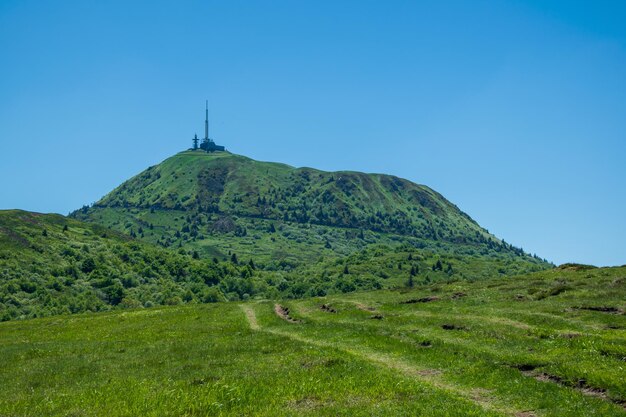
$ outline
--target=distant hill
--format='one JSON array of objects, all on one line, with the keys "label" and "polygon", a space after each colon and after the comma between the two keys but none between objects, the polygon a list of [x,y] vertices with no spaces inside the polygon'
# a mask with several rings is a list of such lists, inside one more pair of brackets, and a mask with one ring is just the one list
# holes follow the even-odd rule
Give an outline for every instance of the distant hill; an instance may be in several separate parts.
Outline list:
[{"label": "distant hill", "polygon": [[[499,239],[495,238],[441,195],[429,188],[394,176],[343,171],[337,172],[326,172],[308,168],[295,168],[282,164],[257,161],[241,156],[223,152],[211,154],[200,152],[182,152],[128,180],[97,203],[94,208],[132,208],[168,211],[176,210],[204,214],[219,214],[246,218],[356,229],[458,243],[499,243]],[[229,231],[230,222],[223,222],[213,229]]]},{"label": "distant hill", "polygon": [[[227,260],[234,256],[240,260],[253,261],[259,269],[291,274],[297,271],[308,276],[334,273],[336,263],[350,256],[382,246],[383,252],[420,250],[426,252],[426,257],[449,256],[457,258],[448,274],[463,278],[480,278],[490,274],[516,274],[550,267],[548,263],[506,243],[491,234],[436,191],[395,176],[344,171],[327,172],[309,168],[296,168],[283,164],[257,161],[227,152],[208,153],[186,150],[150,168],[122,184],[91,207],[86,206],[71,215],[75,218],[100,224],[165,247],[195,250],[204,258]],[[468,269],[460,266],[472,263],[476,267]]]}]

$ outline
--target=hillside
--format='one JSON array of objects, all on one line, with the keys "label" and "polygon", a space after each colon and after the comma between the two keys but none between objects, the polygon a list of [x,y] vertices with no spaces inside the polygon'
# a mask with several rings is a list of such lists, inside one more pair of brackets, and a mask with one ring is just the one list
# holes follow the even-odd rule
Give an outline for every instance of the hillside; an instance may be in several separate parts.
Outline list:
[{"label": "hillside", "polygon": [[184,151],[128,180],[92,206],[86,206],[71,215],[76,218],[101,224],[162,246],[195,250],[204,258],[230,259],[235,254],[241,259],[253,259],[259,269],[292,273],[295,269],[309,274],[311,266],[340,259],[380,244],[393,251],[399,246],[429,251],[436,254],[468,258],[485,261],[484,273],[471,273],[469,278],[481,278],[491,273],[513,274],[542,269],[551,266],[538,258],[532,257],[493,236],[433,189],[394,176],[353,172],[326,172],[310,168],[294,168],[283,164],[255,161],[245,157],[224,152],[212,153]]},{"label": "hillside", "polygon": [[193,259],[188,253],[172,251],[138,241],[127,235],[93,224],[86,223],[54,214],[43,214],[14,210],[0,211],[0,321],[4,320],[89,311],[100,311],[118,307],[125,308],[191,302],[214,302],[223,299],[223,289],[235,277],[240,278],[240,270],[231,264],[219,264]]},{"label": "hillside", "polygon": [[167,248],[138,240],[126,234],[92,223],[88,223],[54,214],[43,214],[14,210],[0,211],[0,321],[80,312],[165,305],[205,303],[218,301],[272,298],[298,298],[373,289],[393,288],[433,281],[450,281],[465,276],[487,276],[496,265],[517,266],[520,270],[528,267],[524,262],[506,261],[485,262],[470,256],[446,255],[406,245],[397,245],[393,248],[383,245],[374,245],[345,257],[328,257],[290,272],[256,268],[254,257],[238,260],[234,255],[223,261],[200,257],[196,251],[182,248]]},{"label": "hillside", "polygon": [[513,280],[492,279],[421,285],[411,290],[375,291],[293,301],[267,301],[151,308],[0,323],[0,415],[21,416],[43,415],[50,416],[241,416],[360,416],[383,415],[562,417],[625,416],[626,390],[624,364],[626,356],[626,268],[594,268],[573,265],[517,277]]}]

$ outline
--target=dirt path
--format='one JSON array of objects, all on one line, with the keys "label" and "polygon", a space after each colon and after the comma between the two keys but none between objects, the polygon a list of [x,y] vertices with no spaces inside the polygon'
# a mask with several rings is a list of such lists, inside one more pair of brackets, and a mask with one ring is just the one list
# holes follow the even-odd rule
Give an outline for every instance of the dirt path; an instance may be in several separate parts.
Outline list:
[{"label": "dirt path", "polygon": [[439,378],[440,371],[432,369],[420,369],[405,361],[388,355],[377,352],[362,349],[358,350],[337,344],[311,339],[286,331],[275,329],[260,329],[263,331],[285,337],[299,342],[326,348],[338,349],[359,359],[364,360],[383,368],[391,369],[409,377],[415,378],[435,388],[449,392],[462,397],[467,400],[477,404],[486,410],[512,416],[524,416],[531,417],[536,415],[532,412],[512,409],[501,404],[495,404],[493,399],[489,398],[488,393],[480,390],[467,390],[452,384],[447,383]]},{"label": "dirt path", "polygon": [[260,330],[260,326],[258,324],[254,311],[250,305],[240,305],[241,309],[243,310],[245,314],[250,327],[253,330]]},{"label": "dirt path", "polygon": [[369,362],[379,367],[393,370],[410,377],[415,378],[430,386],[459,396],[482,407],[486,410],[512,416],[519,416],[532,417],[536,415],[532,412],[512,409],[504,405],[495,403],[486,390],[468,390],[442,380],[439,376],[441,371],[433,369],[421,369],[401,359],[385,354],[364,349],[357,349],[339,344],[308,338],[286,330],[267,328],[261,328],[258,323],[254,311],[250,305],[240,305],[245,314],[251,329],[269,333],[303,343],[324,348],[336,349],[362,360]]}]

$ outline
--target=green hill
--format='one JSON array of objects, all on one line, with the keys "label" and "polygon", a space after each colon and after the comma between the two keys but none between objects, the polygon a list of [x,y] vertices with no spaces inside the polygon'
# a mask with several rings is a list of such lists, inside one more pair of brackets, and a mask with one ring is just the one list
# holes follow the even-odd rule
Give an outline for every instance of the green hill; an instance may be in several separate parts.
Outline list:
[{"label": "green hill", "polygon": [[[353,172],[326,172],[310,168],[295,168],[282,164],[255,161],[245,157],[224,152],[212,153],[186,151],[178,154],[128,180],[92,206],[86,206],[71,215],[76,218],[98,223],[165,247],[195,250],[204,258],[230,259],[235,254],[239,259],[252,260],[259,269],[309,277],[332,274],[332,266],[347,256],[373,252],[377,246],[386,252],[420,250],[428,254],[425,258],[436,263],[436,255],[454,258],[450,275],[457,274],[458,278],[482,278],[491,274],[513,274],[542,269],[551,266],[546,262],[531,256],[493,236],[433,189],[394,176]],[[390,272],[378,271],[384,276]]]},{"label": "green hill", "polygon": [[94,224],[86,223],[54,214],[43,214],[14,210],[0,211],[0,321],[15,318],[27,318],[58,314],[108,310],[114,307],[134,307],[191,302],[211,302],[221,300],[223,287],[240,275],[241,271],[231,264],[219,264],[194,259],[184,252],[171,251],[135,240],[129,236]]},{"label": "green hill", "polygon": [[0,320],[48,315],[156,305],[271,298],[299,298],[374,289],[410,287],[431,282],[481,279],[541,270],[552,266],[496,238],[440,195],[429,188],[392,176],[351,172],[329,172],[258,161],[224,152],[211,154],[187,151],[176,155],[128,180],[93,206],[76,211],[70,218],[17,211],[0,211]]},{"label": "green hill", "polygon": [[417,286],[411,290],[386,290],[295,300],[161,307],[0,323],[0,415],[13,416],[301,416],[482,416],[549,417],[625,416],[626,392],[624,361],[626,357],[626,268],[592,268],[572,265],[504,280],[495,278],[474,282],[462,281]]}]

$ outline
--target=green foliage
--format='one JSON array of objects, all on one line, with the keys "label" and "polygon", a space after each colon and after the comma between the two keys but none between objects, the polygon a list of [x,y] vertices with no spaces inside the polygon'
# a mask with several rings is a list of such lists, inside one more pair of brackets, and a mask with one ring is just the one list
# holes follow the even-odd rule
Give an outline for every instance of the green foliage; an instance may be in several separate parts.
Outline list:
[{"label": "green foliage", "polygon": [[[203,259],[194,251],[170,250],[138,241],[127,236],[96,225],[54,215],[43,215],[19,211],[0,211],[0,320],[10,320],[89,311],[169,305],[278,297],[297,298],[383,288],[382,279],[367,272],[367,265],[375,266],[376,262],[367,251],[352,261],[359,273],[350,273],[347,266],[335,265],[336,256],[310,265],[308,270],[292,269],[292,263],[285,259],[279,263],[259,269],[252,257],[245,261],[239,259],[234,251],[229,261]],[[385,284],[389,287],[399,285],[400,281],[389,278]],[[390,256],[396,256],[396,251],[386,250]],[[342,268],[345,276],[339,280]],[[40,230],[48,230],[44,237]]]},{"label": "green foliage", "polygon": [[224,299],[217,285],[228,276],[240,276],[240,271],[233,266],[194,259],[185,253],[181,254],[132,240],[128,236],[93,225],[55,215],[44,215],[19,211],[0,211],[0,319],[4,320],[89,311],[101,311],[116,307],[125,308],[189,302],[214,302]]}]

